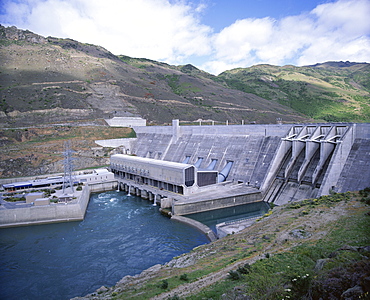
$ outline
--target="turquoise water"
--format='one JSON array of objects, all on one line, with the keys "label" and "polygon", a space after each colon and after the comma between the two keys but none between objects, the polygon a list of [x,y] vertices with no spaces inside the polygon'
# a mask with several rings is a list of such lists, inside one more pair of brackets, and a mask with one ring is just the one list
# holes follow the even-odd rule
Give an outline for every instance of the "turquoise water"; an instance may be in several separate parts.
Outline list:
[{"label": "turquoise water", "polygon": [[193,228],[178,222],[174,222],[159,213],[158,208],[148,201],[134,196],[129,196],[122,192],[111,191],[92,195],[90,201],[84,221],[4,229],[0,229],[0,299],[39,299],[68,299],[78,296],[83,296],[94,291],[103,285],[112,286],[123,277],[127,275],[135,275],[155,264],[168,262],[174,257],[186,252],[197,246],[208,242],[205,236]]}]

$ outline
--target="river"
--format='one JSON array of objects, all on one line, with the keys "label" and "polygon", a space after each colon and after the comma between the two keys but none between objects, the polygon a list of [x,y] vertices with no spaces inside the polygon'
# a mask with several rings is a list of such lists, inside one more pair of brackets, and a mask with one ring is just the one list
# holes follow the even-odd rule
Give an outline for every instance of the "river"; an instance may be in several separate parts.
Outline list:
[{"label": "river", "polygon": [[148,201],[134,196],[130,196],[123,192],[112,191],[91,195],[84,221],[3,229],[0,230],[0,277],[0,299],[10,300],[14,299],[31,300],[37,299],[62,300],[85,295],[94,291],[103,285],[110,287],[126,275],[135,275],[155,264],[163,264],[169,261],[174,257],[189,251],[195,247],[208,242],[207,238],[197,230],[184,224],[172,221],[158,212],[159,208]]}]

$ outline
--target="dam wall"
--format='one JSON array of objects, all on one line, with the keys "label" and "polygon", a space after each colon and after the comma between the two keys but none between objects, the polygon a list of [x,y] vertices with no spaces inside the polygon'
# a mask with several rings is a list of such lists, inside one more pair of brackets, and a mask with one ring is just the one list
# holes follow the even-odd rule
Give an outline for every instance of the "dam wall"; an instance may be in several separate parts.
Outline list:
[{"label": "dam wall", "polygon": [[339,177],[336,188],[336,192],[343,192],[355,190],[360,190],[365,188],[363,187],[370,187],[370,139],[356,138],[353,143],[348,156]]},{"label": "dam wall", "polygon": [[[281,204],[289,202],[328,194],[333,191],[338,192],[354,191],[370,186],[370,124],[336,123],[264,125],[223,125],[179,126],[178,120],[174,120],[172,126],[162,126],[134,127],[138,138],[132,145],[132,153],[138,156],[195,165],[199,170],[215,170],[220,173],[228,164],[232,165],[224,180],[237,184],[242,184],[256,189],[263,195],[260,200]],[[203,210],[207,207],[216,207],[215,203],[199,201],[198,208],[193,203],[186,209]],[[182,211],[181,205],[174,201],[175,214],[188,214],[186,210]],[[218,196],[210,196],[214,200]]]},{"label": "dam wall", "polygon": [[176,123],[171,126],[161,126],[139,127],[134,128],[137,135],[137,141],[133,146],[132,152],[138,156],[177,162],[182,162],[188,158],[188,163],[195,165],[200,169],[207,169],[214,160],[216,161],[214,170],[220,171],[226,166],[227,162],[232,161],[233,165],[231,169],[227,180],[233,180],[237,182],[244,182],[250,185],[260,185],[266,173],[275,151],[279,144],[281,139],[291,127],[291,125],[243,125],[189,126],[179,126]]}]

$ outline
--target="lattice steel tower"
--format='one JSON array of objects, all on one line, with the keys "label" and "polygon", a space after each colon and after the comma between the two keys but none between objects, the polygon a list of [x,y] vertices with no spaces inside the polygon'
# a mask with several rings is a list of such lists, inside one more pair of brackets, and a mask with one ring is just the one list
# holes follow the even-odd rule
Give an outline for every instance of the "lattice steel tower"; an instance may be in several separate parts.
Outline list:
[{"label": "lattice steel tower", "polygon": [[72,195],[74,192],[73,183],[73,176],[72,174],[74,166],[73,163],[74,158],[72,156],[74,152],[71,148],[71,144],[70,141],[68,141],[64,143],[64,148],[65,148],[63,153],[64,159],[64,171],[63,190],[63,194],[65,194],[65,190],[69,187],[71,187]]}]

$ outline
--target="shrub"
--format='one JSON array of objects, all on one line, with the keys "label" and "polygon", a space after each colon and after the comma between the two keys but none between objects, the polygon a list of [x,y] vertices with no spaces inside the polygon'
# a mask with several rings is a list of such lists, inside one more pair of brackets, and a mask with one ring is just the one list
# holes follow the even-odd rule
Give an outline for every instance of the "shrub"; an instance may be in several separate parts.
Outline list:
[{"label": "shrub", "polygon": [[167,289],[168,287],[168,281],[166,279],[162,280],[162,281],[159,286],[159,287],[163,289]]},{"label": "shrub", "polygon": [[189,281],[189,279],[187,275],[188,274],[183,274],[180,276],[180,280],[188,282],[186,281]]},{"label": "shrub", "polygon": [[370,187],[365,188],[364,190],[360,190],[359,192],[360,196],[362,196],[362,198],[360,200],[360,201],[366,203],[364,204],[370,205]]},{"label": "shrub", "polygon": [[6,200],[8,202],[9,202],[24,201],[25,199],[26,198],[18,197],[8,197],[3,200]]},{"label": "shrub", "polygon": [[231,270],[229,273],[228,278],[232,280],[240,280],[242,278],[242,274],[241,274],[237,271]]},{"label": "shrub", "polygon": [[362,197],[366,197],[370,195],[370,187],[368,187],[364,189],[359,191],[359,193]]},{"label": "shrub", "polygon": [[292,290],[296,295],[297,296],[304,296],[307,292],[310,285],[311,279],[312,278],[308,275],[310,274],[306,274],[302,276],[297,276],[291,279],[292,286]]},{"label": "shrub", "polygon": [[251,271],[251,266],[247,263],[243,266],[238,268],[237,271],[242,274],[249,274]]}]

